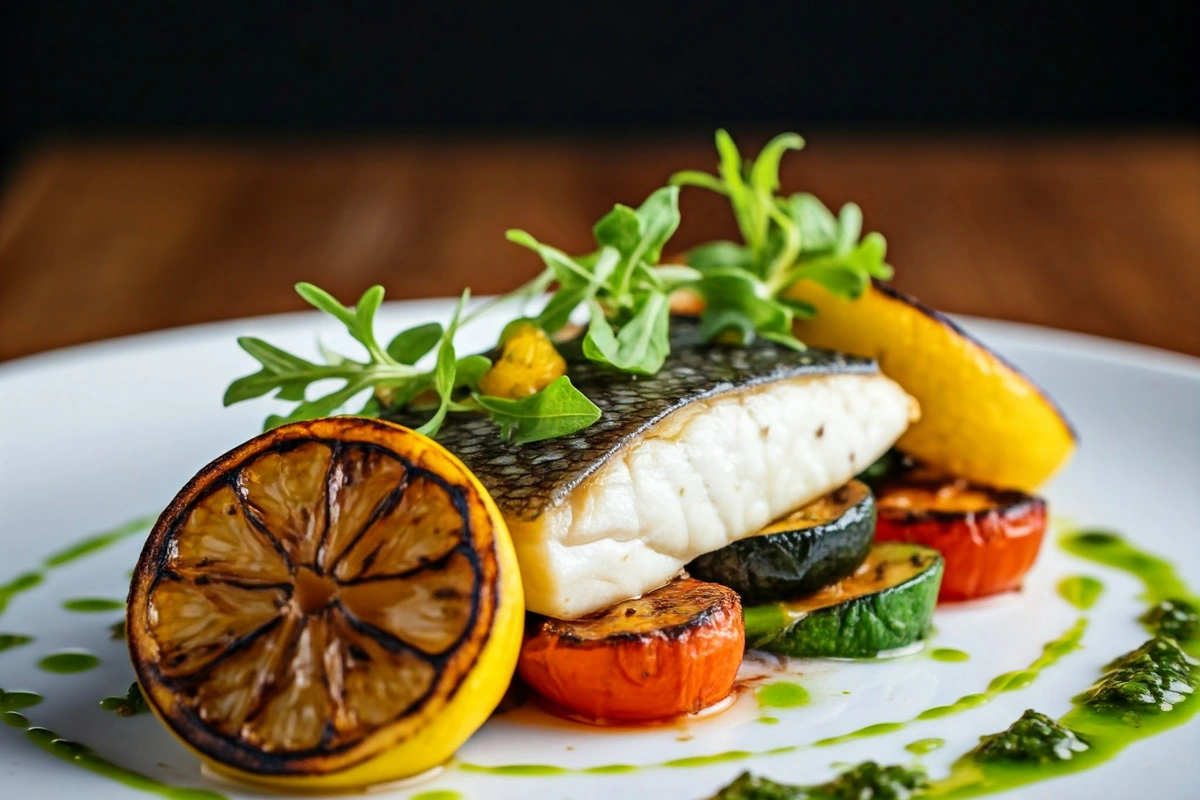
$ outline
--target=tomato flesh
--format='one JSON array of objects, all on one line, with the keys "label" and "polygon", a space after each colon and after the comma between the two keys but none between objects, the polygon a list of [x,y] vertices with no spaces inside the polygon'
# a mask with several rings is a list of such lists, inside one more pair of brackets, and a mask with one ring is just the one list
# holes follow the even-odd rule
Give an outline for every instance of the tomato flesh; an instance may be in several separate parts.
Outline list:
[{"label": "tomato flesh", "polygon": [[620,724],[666,720],[701,711],[723,700],[731,692],[744,651],[745,637],[741,606],[737,594],[727,587],[691,579],[678,579],[664,587],[579,620],[565,621],[543,618],[529,630],[518,661],[519,674],[538,694],[580,719],[599,724]]},{"label": "tomato flesh", "polygon": [[887,484],[877,492],[878,515],[876,541],[902,541],[924,545],[939,550],[945,559],[945,570],[938,601],[962,601],[1019,589],[1025,576],[1035,561],[1045,534],[1047,514],[1045,502],[1040,498],[1017,491],[998,490],[950,479],[946,480],[899,481]]}]

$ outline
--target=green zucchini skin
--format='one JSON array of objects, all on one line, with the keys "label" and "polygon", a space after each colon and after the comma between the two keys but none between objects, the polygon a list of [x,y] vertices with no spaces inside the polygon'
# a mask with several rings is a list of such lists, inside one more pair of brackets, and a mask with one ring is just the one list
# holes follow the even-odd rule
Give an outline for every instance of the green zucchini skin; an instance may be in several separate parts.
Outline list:
[{"label": "green zucchini skin", "polygon": [[[925,638],[930,630],[945,562],[937,551],[916,545],[892,543],[882,543],[874,546],[862,568],[838,587],[787,603],[773,603],[745,608],[747,647],[792,657],[822,658],[873,658],[884,652],[909,646]],[[884,576],[881,563],[892,573],[875,588],[871,581],[871,572]]]},{"label": "green zucchini skin", "polygon": [[745,606],[792,598],[815,591],[850,575],[863,561],[870,549],[876,525],[876,504],[873,496],[863,483],[852,482],[756,534],[699,557],[687,566],[688,573],[698,579],[725,585],[737,592]]}]

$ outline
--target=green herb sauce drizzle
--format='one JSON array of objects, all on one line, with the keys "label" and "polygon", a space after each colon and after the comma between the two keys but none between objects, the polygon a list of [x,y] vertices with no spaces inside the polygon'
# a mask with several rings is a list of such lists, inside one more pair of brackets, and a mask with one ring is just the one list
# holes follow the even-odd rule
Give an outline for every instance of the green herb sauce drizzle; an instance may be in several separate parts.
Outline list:
[{"label": "green herb sauce drizzle", "polygon": [[28,571],[19,575],[0,587],[0,615],[4,612],[13,598],[22,593],[32,590],[41,584],[49,570],[60,567],[97,552],[152,526],[157,518],[157,514],[140,517],[110,530],[97,533],[46,557],[43,561],[40,569]]},{"label": "green herb sauce drizzle", "polygon": [[[1078,647],[1087,621],[1081,618],[1059,637],[1043,646],[1043,652],[1025,669],[1004,675],[994,681],[986,692],[964,696],[951,705],[934,708],[905,721],[882,722],[839,735],[800,745],[785,745],[755,752],[739,750],[704,756],[697,756],[635,766],[627,765],[609,765],[580,769],[535,764],[490,766],[457,761],[455,766],[462,771],[507,776],[539,776],[581,774],[601,774],[611,769],[624,772],[633,770],[671,768],[698,767],[758,757],[789,754],[811,747],[825,747],[853,740],[888,734],[902,729],[914,721],[939,718],[971,709],[984,704],[1003,692],[1014,691],[1029,685],[1038,674]],[[791,696],[795,690],[787,689],[782,692]],[[770,684],[759,690],[760,699],[763,690],[770,689]],[[1024,676],[1018,680],[1012,676]]]},{"label": "green herb sauce drizzle", "polygon": [[[1200,602],[1169,562],[1140,550],[1113,532],[1084,530],[1062,537],[1061,547],[1078,557],[1122,570],[1140,579],[1145,587],[1140,599],[1150,604],[1150,611],[1139,618],[1155,638],[1110,663],[1093,687],[1072,699],[1073,708],[1055,722],[1031,710],[1005,732],[981,737],[982,745],[956,760],[948,776],[932,782],[912,793],[912,797],[962,800],[1015,789],[1055,777],[1087,770],[1115,757],[1130,744],[1186,723],[1200,712],[1200,664],[1200,639],[1193,615]],[[1164,625],[1182,637],[1180,643],[1163,635]],[[738,780],[756,780],[794,793],[801,791],[746,776]],[[1070,602],[1080,597],[1072,588],[1063,595]],[[717,797],[737,797],[728,792]]]},{"label": "green herb sauce drizzle", "polygon": [[225,796],[207,789],[180,787],[169,785],[150,777],[117,765],[97,755],[85,745],[65,738],[50,730],[40,727],[29,727],[26,731],[27,738],[41,749],[57,758],[77,765],[104,777],[118,782],[131,788],[174,800],[226,800]]},{"label": "green herb sauce drizzle", "polygon": [[[49,754],[134,789],[172,800],[227,800],[222,794],[206,789],[174,786],[115,764],[99,756],[84,744],[73,741],[43,727],[33,726],[21,711],[40,704],[44,698],[39,694],[27,691],[6,691],[0,688],[0,717],[7,726],[25,730],[28,740]],[[154,524],[158,515],[146,515],[109,530],[92,535],[45,558],[40,569],[28,571],[0,586],[0,613],[4,612],[13,597],[42,585],[47,571],[66,565],[93,554],[147,529]],[[70,673],[89,669],[100,662],[93,654],[79,651],[65,651],[51,654],[39,662],[43,668],[55,672]],[[32,637],[15,634],[1,634],[0,651],[32,642]],[[102,600],[103,608],[77,608],[68,610],[117,610],[125,605],[113,600]],[[123,624],[118,637],[114,628],[114,639],[123,637]],[[128,695],[120,700],[129,701]]]}]

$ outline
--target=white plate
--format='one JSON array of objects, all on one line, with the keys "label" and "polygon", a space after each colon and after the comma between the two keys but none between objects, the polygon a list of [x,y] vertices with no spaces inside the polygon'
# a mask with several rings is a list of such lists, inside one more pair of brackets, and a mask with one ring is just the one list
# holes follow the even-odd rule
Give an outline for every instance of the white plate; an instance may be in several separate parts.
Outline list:
[{"label": "white plate", "polygon": [[[1070,627],[1078,615],[1053,590],[1060,576],[1083,572],[1103,577],[1107,589],[1093,613],[1081,649],[1065,657],[1029,687],[957,716],[913,724],[896,733],[827,747],[688,768],[652,768],[626,774],[508,777],[451,769],[422,786],[386,788],[385,795],[404,799],[437,789],[460,793],[463,798],[704,798],[745,768],[782,780],[813,783],[832,777],[838,766],[869,758],[885,763],[911,763],[903,745],[919,738],[942,736],[948,745],[922,759],[932,774],[940,774],[982,734],[1002,729],[1027,708],[1062,714],[1073,694],[1091,684],[1101,663],[1141,643],[1136,582],[1126,575],[1076,560],[1048,543],[1024,593],[938,612],[935,646],[959,648],[972,656],[964,663],[939,663],[923,654],[881,663],[800,662],[796,678],[813,696],[807,707],[772,712],[779,724],[760,724],[753,694],[746,693],[725,714],[686,727],[622,733],[599,731],[555,720],[528,709],[492,719],[459,753],[463,761],[487,765],[536,763],[569,767],[634,764],[807,743],[879,722],[901,720],[985,687],[993,676],[1028,665],[1046,642]],[[221,409],[220,396],[227,383],[254,366],[233,343],[236,335],[258,335],[291,350],[315,352],[315,332],[331,343],[350,346],[336,326],[314,314],[296,314],[181,329],[74,348],[0,365],[0,583],[39,565],[48,554],[89,534],[160,509],[203,464],[257,432],[272,400]],[[1160,351],[1043,329],[969,319],[966,326],[1041,382],[1069,412],[1083,443],[1071,466],[1046,489],[1054,513],[1078,523],[1116,528],[1148,550],[1168,554],[1193,586],[1200,586],[1200,361]],[[65,611],[60,603],[70,597],[123,597],[141,539],[136,535],[107,550],[49,572],[42,586],[16,597],[0,619],[0,632],[32,633],[35,643],[0,653],[0,688],[37,690],[47,701],[25,711],[31,722],[87,744],[99,755],[170,785],[213,787],[231,798],[254,795],[203,777],[195,760],[148,716],[121,719],[97,707],[98,699],[124,691],[133,676],[122,644],[107,637],[117,612],[87,614]],[[1021,797],[1103,796],[1188,796],[1199,778],[1200,719],[1137,744],[1095,770],[1028,787]],[[18,729],[0,726],[0,765],[4,797],[132,797],[138,791],[63,762],[36,748]],[[37,669],[38,658],[68,646],[86,648],[102,658],[100,667],[77,675],[55,675]],[[391,304],[380,315],[381,330],[447,316],[446,300]],[[464,348],[485,346],[497,332],[486,319],[464,335]]]}]

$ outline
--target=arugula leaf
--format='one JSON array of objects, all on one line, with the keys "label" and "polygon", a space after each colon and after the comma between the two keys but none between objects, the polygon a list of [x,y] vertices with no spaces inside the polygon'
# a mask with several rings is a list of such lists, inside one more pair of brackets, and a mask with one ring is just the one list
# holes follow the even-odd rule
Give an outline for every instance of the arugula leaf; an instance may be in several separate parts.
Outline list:
[{"label": "arugula leaf", "polygon": [[474,399],[499,424],[502,437],[516,445],[572,434],[594,423],[601,415],[600,409],[573,386],[568,377],[564,375],[556,379],[540,392],[520,399],[511,399],[475,394]]},{"label": "arugula leaf", "polygon": [[467,388],[474,391],[483,376],[492,367],[492,361],[485,356],[476,354],[463,357],[457,361],[455,372],[454,388]]},{"label": "arugula leaf", "polygon": [[599,245],[613,248],[622,255],[630,254],[637,246],[640,238],[641,221],[636,210],[618,203],[611,211],[599,220],[593,228],[593,236]]},{"label": "arugula leaf", "polygon": [[806,193],[798,193],[792,195],[788,200],[789,215],[800,231],[802,246],[802,255],[823,254],[833,251],[839,236],[839,221],[823,203],[813,195]]},{"label": "arugula leaf", "polygon": [[591,312],[588,332],[582,344],[583,353],[590,360],[610,365],[622,371],[644,375],[654,374],[661,369],[669,353],[669,298],[664,292],[649,292],[640,299],[632,318],[615,334],[602,308],[594,300],[590,302]]},{"label": "arugula leaf", "polygon": [[754,261],[753,255],[748,248],[742,245],[727,241],[715,241],[699,245],[688,252],[687,257],[687,264],[701,272],[709,269],[730,267],[748,270],[752,268]]},{"label": "arugula leaf", "polygon": [[711,339],[731,329],[740,334],[740,341],[747,345],[758,335],[796,349],[803,349],[803,345],[791,335],[794,316],[792,308],[771,297],[764,284],[747,271],[733,268],[709,270],[698,288],[706,302],[706,308],[701,317],[701,334]]},{"label": "arugula leaf", "polygon": [[433,349],[442,339],[444,332],[441,323],[427,323],[400,332],[391,340],[386,349],[387,354],[399,363],[413,365]]}]

